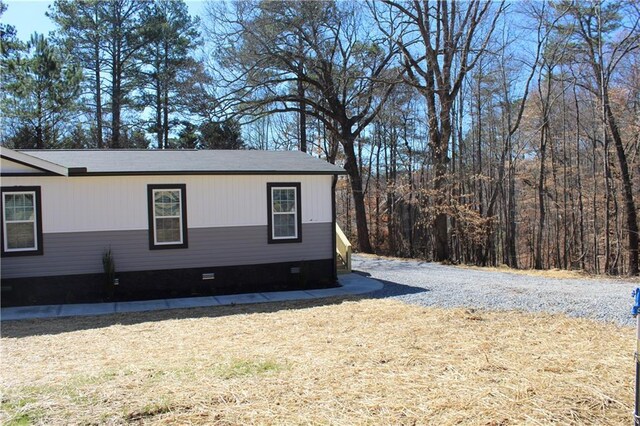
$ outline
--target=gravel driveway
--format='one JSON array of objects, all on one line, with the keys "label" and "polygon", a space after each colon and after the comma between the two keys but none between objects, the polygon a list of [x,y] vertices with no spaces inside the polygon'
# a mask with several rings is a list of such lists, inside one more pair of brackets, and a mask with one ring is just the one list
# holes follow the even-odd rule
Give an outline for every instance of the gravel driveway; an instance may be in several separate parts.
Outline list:
[{"label": "gravel driveway", "polygon": [[353,271],[368,274],[386,284],[381,290],[371,293],[371,297],[386,298],[394,298],[407,302],[426,306],[479,308],[483,309],[541,311],[615,322],[622,325],[634,325],[635,321],[630,313],[633,302],[631,295],[632,290],[640,285],[630,281],[585,279],[553,279],[502,272],[468,269],[413,260],[399,260],[372,256],[354,255],[352,261]]}]

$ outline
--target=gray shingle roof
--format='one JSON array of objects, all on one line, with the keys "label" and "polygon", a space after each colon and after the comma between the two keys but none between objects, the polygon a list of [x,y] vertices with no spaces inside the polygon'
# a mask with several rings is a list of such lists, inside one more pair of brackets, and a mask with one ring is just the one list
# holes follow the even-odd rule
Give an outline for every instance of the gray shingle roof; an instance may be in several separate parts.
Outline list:
[{"label": "gray shingle roof", "polygon": [[[20,152],[69,168],[79,169],[86,168],[86,173],[93,174],[344,174],[345,170],[340,167],[298,151],[225,150],[20,150]],[[75,170],[76,174],[82,172]]]}]

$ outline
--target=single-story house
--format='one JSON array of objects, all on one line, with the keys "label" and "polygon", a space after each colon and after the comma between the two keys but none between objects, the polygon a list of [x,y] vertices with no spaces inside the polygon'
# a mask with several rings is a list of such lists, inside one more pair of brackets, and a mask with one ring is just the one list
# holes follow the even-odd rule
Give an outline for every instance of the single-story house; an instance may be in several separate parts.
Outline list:
[{"label": "single-story house", "polygon": [[343,169],[301,152],[290,151],[130,150],[11,150],[0,146],[2,233],[1,262],[2,306],[141,299],[330,287],[336,285],[335,184]]}]

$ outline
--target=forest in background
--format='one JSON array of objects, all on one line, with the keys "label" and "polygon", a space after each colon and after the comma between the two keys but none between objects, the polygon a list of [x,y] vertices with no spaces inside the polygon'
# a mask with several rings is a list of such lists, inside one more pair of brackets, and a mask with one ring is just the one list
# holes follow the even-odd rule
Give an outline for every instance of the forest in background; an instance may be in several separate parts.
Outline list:
[{"label": "forest in background", "polygon": [[558,268],[616,275],[638,275],[638,199],[640,181],[640,5],[634,1],[567,0],[519,2],[396,1],[340,2],[235,1],[208,3],[203,16],[191,17],[184,1],[89,0],[83,1],[55,0],[47,13],[58,29],[49,35],[33,35],[28,43],[21,42],[9,22],[0,25],[2,144],[14,148],[299,149],[344,167],[348,176],[338,184],[338,221],[360,251],[457,263],[543,269]]}]

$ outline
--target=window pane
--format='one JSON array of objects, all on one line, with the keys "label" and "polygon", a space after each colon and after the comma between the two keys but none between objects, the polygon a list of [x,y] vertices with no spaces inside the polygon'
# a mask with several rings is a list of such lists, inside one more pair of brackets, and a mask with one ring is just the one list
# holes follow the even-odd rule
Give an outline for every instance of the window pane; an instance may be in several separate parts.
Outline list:
[{"label": "window pane", "polygon": [[273,199],[276,201],[294,201],[295,199],[295,189],[291,188],[286,189],[280,188],[274,188],[273,191]]},{"label": "window pane", "polygon": [[178,203],[155,203],[155,214],[158,218],[158,216],[180,216],[180,207]]},{"label": "window pane", "polygon": [[155,192],[154,201],[155,216],[180,216],[180,210],[179,191],[159,191]]},{"label": "window pane", "polygon": [[154,208],[156,217],[165,216],[166,216],[165,212],[164,203],[160,203],[156,202]]},{"label": "window pane", "polygon": [[283,189],[273,188],[273,198],[272,203],[274,212],[295,212],[295,189]]},{"label": "window pane", "polygon": [[13,208],[16,204],[16,202],[17,194],[13,194],[7,193],[8,194],[4,194],[4,201],[5,209],[13,209]]},{"label": "window pane", "polygon": [[26,207],[33,207],[33,194],[22,194],[22,200],[23,204],[22,205]]},{"label": "window pane", "polygon": [[5,205],[5,217],[7,221],[11,221],[16,220],[16,208],[13,206]]},{"label": "window pane", "polygon": [[35,223],[6,223],[6,229],[7,249],[14,249],[35,248],[34,229]]},{"label": "window pane", "polygon": [[157,218],[155,224],[156,222],[156,242],[160,243],[175,242],[179,243],[181,239],[181,235],[180,222],[179,218]]},{"label": "window pane", "polygon": [[7,220],[34,220],[34,211],[33,207],[29,206],[22,206],[24,207],[19,207],[14,210],[13,215],[14,219],[11,219],[7,218]]},{"label": "window pane", "polygon": [[5,200],[6,204],[15,207],[33,207],[33,194],[27,194],[18,193],[14,194],[5,194]]},{"label": "window pane", "polygon": [[274,203],[274,212],[295,212],[295,202],[293,201],[278,201]]},{"label": "window pane", "polygon": [[7,221],[22,220],[34,220],[34,203],[33,194],[21,194],[5,194],[5,206],[4,204],[5,212],[5,217]]},{"label": "window pane", "polygon": [[155,191],[155,202],[168,203],[177,203],[179,200],[179,192],[181,191],[175,190],[169,190],[165,191]]},{"label": "window pane", "polygon": [[284,237],[296,237],[295,226],[295,221],[296,217],[295,214],[279,214],[273,216],[273,235],[275,238]]}]

